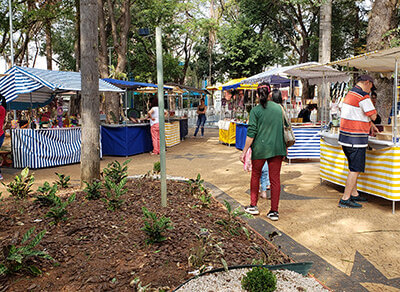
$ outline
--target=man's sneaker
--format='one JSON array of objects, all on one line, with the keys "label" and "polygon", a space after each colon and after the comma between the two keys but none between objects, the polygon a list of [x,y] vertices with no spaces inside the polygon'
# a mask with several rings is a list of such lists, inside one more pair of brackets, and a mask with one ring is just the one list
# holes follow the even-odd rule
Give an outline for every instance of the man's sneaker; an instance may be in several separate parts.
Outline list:
[{"label": "man's sneaker", "polygon": [[3,180],[3,177],[1,173],[0,176],[0,180]]},{"label": "man's sneaker", "polygon": [[259,213],[258,207],[257,206],[253,206],[249,205],[251,206],[246,206],[244,209],[245,212],[249,214],[256,215],[260,214]]},{"label": "man's sneaker", "polygon": [[340,199],[338,206],[342,208],[361,208],[362,206],[362,205],[356,202],[349,198],[350,199],[346,200]]},{"label": "man's sneaker", "polygon": [[272,211],[272,210],[268,212],[267,216],[270,220],[275,221],[277,221],[279,218],[279,213],[276,211]]},{"label": "man's sneaker", "polygon": [[355,202],[368,202],[367,198],[363,197],[359,195],[360,196],[351,196],[350,199]]}]

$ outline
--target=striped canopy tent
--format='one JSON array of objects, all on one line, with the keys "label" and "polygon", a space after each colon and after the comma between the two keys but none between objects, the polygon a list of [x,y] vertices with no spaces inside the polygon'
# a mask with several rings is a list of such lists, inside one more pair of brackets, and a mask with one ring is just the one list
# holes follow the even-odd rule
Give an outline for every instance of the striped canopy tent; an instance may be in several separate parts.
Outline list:
[{"label": "striped canopy tent", "polygon": [[242,84],[242,81],[246,79],[246,77],[242,78],[233,79],[219,86],[209,86],[205,88],[208,90],[214,91],[219,90],[240,89],[257,89],[257,84],[253,85]]},{"label": "striped canopy tent", "polygon": [[[6,76],[0,78],[0,93],[5,96],[9,109],[22,110],[33,108],[41,107],[49,104],[56,94],[72,91],[81,91],[81,74],[77,72],[55,71],[15,66],[5,72]],[[123,90],[100,79],[99,80],[99,91],[124,92]]]}]

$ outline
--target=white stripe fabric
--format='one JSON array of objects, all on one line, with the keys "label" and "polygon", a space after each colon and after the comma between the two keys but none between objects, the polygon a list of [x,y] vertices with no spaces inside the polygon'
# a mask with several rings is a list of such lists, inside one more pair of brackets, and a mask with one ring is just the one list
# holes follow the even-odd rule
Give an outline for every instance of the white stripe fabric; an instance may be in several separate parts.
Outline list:
[{"label": "white stripe fabric", "polygon": [[36,130],[30,129],[12,129],[12,142],[13,164],[15,168],[23,168],[28,167],[32,169],[43,168],[76,163],[80,163],[81,153],[81,128],[75,128],[43,129]]},{"label": "white stripe fabric", "polygon": [[293,127],[294,132],[296,141],[294,145],[288,148],[288,152],[287,159],[295,159],[297,158],[302,159],[309,159],[313,158],[318,159],[320,158],[320,128],[312,127],[313,128],[297,127],[299,128]]},{"label": "white stripe fabric", "polygon": [[341,112],[341,118],[348,120],[356,121],[369,122],[369,118],[366,116],[364,112],[360,107],[356,107],[348,104],[343,104]]}]

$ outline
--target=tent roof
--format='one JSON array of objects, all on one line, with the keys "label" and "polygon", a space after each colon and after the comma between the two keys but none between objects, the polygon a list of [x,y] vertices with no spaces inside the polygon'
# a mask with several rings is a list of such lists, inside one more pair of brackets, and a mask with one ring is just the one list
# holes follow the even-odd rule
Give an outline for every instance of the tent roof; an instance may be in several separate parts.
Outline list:
[{"label": "tent roof", "polygon": [[400,60],[400,47],[383,50],[370,52],[360,55],[349,58],[328,63],[327,65],[337,65],[344,66],[353,67],[367,71],[373,72],[390,73],[395,71],[395,64],[394,60],[396,59]]},{"label": "tent roof", "polygon": [[157,88],[157,85],[149,83],[147,83],[128,81],[120,80],[108,78],[103,78],[103,80],[112,84],[120,88],[125,89],[134,89],[142,87],[152,87]]},{"label": "tent roof", "polygon": [[242,84],[242,81],[246,79],[246,77],[242,77],[244,78],[239,78],[233,79],[219,86],[208,86],[207,89],[210,90],[214,91],[215,90],[220,90],[239,89],[257,89],[257,85],[254,85]]},{"label": "tent roof", "polygon": [[202,94],[210,94],[207,90],[203,89],[201,89],[189,86],[176,83],[170,82],[169,82],[165,84],[168,85],[178,87],[182,89],[184,89],[191,92],[194,92]]},{"label": "tent roof", "polygon": [[[31,68],[14,66],[6,72],[8,76],[0,77],[0,92],[5,96],[10,109],[15,109],[22,110],[44,106],[51,102],[55,94],[70,91],[81,91],[81,76],[79,72],[75,72],[55,71]],[[122,92],[124,91],[102,80],[99,80],[99,91],[105,91]]]},{"label": "tent roof", "polygon": [[324,76],[326,81],[331,82],[344,81],[348,81],[349,77],[346,72],[342,72],[331,67],[315,62],[309,62],[300,64],[275,68],[258,74],[243,80],[243,83],[248,84],[252,84],[264,81],[271,83],[272,76],[275,75],[285,74],[294,77],[299,78],[308,79],[310,84],[320,84],[323,82]]}]

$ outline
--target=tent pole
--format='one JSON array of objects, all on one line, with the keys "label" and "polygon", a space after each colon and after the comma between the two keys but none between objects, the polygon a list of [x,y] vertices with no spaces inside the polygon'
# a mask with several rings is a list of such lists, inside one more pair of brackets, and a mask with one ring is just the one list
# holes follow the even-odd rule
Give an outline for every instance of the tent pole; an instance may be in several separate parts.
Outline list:
[{"label": "tent pole", "polygon": [[397,123],[398,107],[397,102],[398,104],[398,60],[396,57],[395,61],[395,65],[394,84],[394,95],[393,99],[394,113],[394,117],[393,115],[394,121],[393,133],[394,141],[394,145],[397,146]]}]

